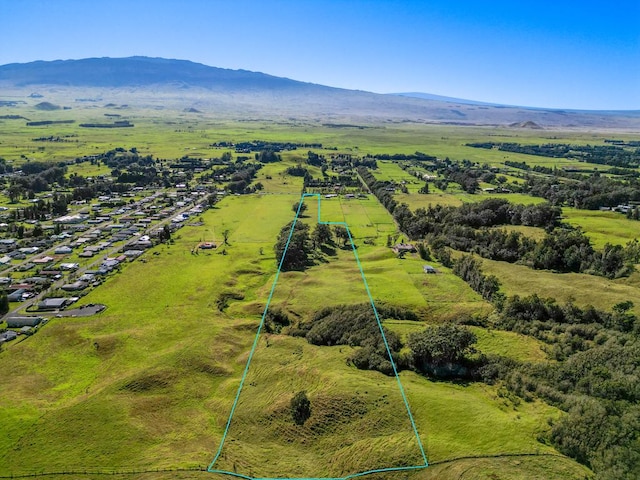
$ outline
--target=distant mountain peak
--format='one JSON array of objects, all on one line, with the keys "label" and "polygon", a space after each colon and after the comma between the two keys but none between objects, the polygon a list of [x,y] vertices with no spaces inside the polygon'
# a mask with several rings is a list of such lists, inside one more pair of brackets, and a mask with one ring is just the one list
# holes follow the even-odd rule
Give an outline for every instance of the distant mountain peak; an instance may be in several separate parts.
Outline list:
[{"label": "distant mountain peak", "polygon": [[191,61],[139,56],[122,58],[89,58],[77,60],[38,61],[21,64],[9,64],[0,66],[0,82],[5,82],[16,86],[39,85],[52,85],[106,87],[145,86],[177,83],[206,88],[242,89],[263,88],[285,88],[320,87],[315,85],[257,72],[242,70],[235,70],[213,67]]},{"label": "distant mountain peak", "polygon": [[[134,56],[125,58],[89,58],[77,60],[39,61],[21,64],[0,65],[0,92],[11,92],[12,100],[0,100],[0,108],[29,105],[44,114],[51,106],[67,105],[71,98],[78,103],[74,108],[95,108],[95,102],[104,101],[105,105],[124,105],[200,115],[222,115],[232,118],[283,118],[340,119],[339,124],[353,124],[359,122],[408,122],[459,125],[482,125],[521,128],[576,127],[640,130],[640,112],[587,112],[506,106],[423,93],[379,94],[358,90],[348,90],[299,81],[246,70],[235,70],[213,67],[186,60]],[[25,100],[15,100],[22,95]]]}]

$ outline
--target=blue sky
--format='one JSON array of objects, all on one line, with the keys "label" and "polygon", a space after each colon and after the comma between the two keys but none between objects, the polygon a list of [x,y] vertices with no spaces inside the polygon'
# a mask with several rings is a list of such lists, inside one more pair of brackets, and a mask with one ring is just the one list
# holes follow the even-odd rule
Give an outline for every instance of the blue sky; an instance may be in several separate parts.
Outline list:
[{"label": "blue sky", "polygon": [[598,109],[640,109],[640,1],[550,1],[353,0],[0,0],[2,31],[0,38],[0,64],[45,60],[109,56],[116,57],[139,55],[186,59],[218,67],[252,70],[326,85],[384,93],[397,92],[423,92],[507,104],[544,107]]}]

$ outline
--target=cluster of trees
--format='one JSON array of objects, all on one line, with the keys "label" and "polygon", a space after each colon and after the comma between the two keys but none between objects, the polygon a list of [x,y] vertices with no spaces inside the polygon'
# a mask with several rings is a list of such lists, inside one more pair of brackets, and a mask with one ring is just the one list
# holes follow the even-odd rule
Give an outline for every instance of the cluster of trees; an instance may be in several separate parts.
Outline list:
[{"label": "cluster of trees", "polygon": [[280,162],[282,159],[280,155],[273,150],[262,150],[254,155],[257,162],[264,163],[271,163]]},{"label": "cluster of trees", "polygon": [[297,164],[297,165],[290,167],[287,168],[285,172],[288,175],[300,177],[310,178],[310,174],[307,168],[303,167],[301,164]]},{"label": "cluster of trees", "polygon": [[54,164],[42,162],[26,162],[21,168],[23,175],[13,177],[8,193],[11,202],[14,203],[23,195],[34,196],[32,194],[50,190],[53,184],[64,185],[66,184],[65,176],[67,168],[65,163]]},{"label": "cluster of trees", "polygon": [[9,163],[8,163],[6,159],[2,157],[0,157],[0,174],[10,173],[13,172],[13,166]]},{"label": "cluster of trees", "polygon": [[[309,321],[301,324],[295,329],[291,331],[292,335],[305,337],[308,342],[315,345],[323,345],[327,346],[338,345],[361,346],[348,360],[358,368],[376,370],[388,375],[393,374],[393,369],[377,322],[370,304],[362,304],[360,305],[345,305],[325,308],[315,313]],[[396,360],[401,347],[401,343],[398,336],[385,329],[385,334],[390,349]]]},{"label": "cluster of trees", "polygon": [[433,207],[421,208],[412,213],[405,204],[401,204],[393,214],[401,229],[412,237],[422,237],[430,233],[437,233],[445,225],[456,225],[469,227],[477,229],[483,227],[492,227],[504,225],[524,225],[552,229],[560,224],[562,210],[558,207],[554,207],[547,203],[535,205],[526,205],[514,204],[504,199],[488,199],[477,203],[467,203],[458,207],[437,205]]},{"label": "cluster of trees", "polygon": [[[580,308],[571,301],[561,305],[551,298],[541,298],[536,295],[506,297],[499,292],[491,298],[497,308],[495,314],[483,319],[472,319],[488,326],[532,336],[544,342],[548,353],[556,362],[528,363],[495,356],[473,355],[472,344],[468,334],[448,333],[444,339],[433,340],[433,331],[420,337],[420,343],[409,341],[415,367],[423,357],[432,362],[419,370],[432,376],[446,375],[469,378],[502,385],[512,394],[527,401],[540,398],[569,413],[553,423],[549,440],[561,451],[592,468],[603,479],[636,479],[640,473],[640,450],[637,445],[640,438],[640,362],[640,319],[631,312],[634,305],[631,301],[620,302],[607,312],[589,306]],[[429,353],[415,360],[416,352],[422,352],[422,344],[435,343],[434,350],[446,348],[450,359],[466,347],[464,359],[442,369]],[[470,282],[485,278],[481,271],[479,262],[464,257],[457,261],[453,271],[460,272]],[[458,349],[446,344],[458,338]]]},{"label": "cluster of trees", "polygon": [[[293,221],[281,228],[274,249],[276,256],[276,262],[283,271],[298,270],[303,270],[312,265],[315,257],[322,255],[323,249],[329,248],[329,251],[334,245],[334,235],[345,244],[349,237],[345,228],[337,224],[333,230],[326,224],[317,224],[312,233],[308,224],[298,221]],[[293,204],[294,211],[298,212],[298,204]],[[305,209],[306,205],[302,204],[300,208],[301,212]]]},{"label": "cluster of trees", "polygon": [[[462,251],[476,253],[488,259],[512,262],[521,261],[536,269],[546,269],[564,272],[583,272],[613,278],[626,276],[633,272],[638,251],[631,244],[626,247],[608,244],[599,252],[593,248],[588,237],[581,231],[560,223],[561,209],[548,203],[524,206],[511,203],[504,199],[489,199],[481,202],[465,204],[459,207],[448,207],[439,205],[416,209],[413,213],[406,204],[398,204],[393,197],[394,187],[391,182],[377,181],[369,170],[361,167],[357,171],[370,189],[393,216],[401,231],[412,239],[427,239],[435,250],[441,250],[444,245]],[[510,232],[489,228],[502,225],[524,225],[544,228],[548,233],[542,240],[536,241],[518,232]]]},{"label": "cluster of trees", "polygon": [[322,155],[316,153],[312,151],[308,151],[307,154],[307,158],[306,160],[307,164],[318,167],[321,167],[327,163],[326,158]]},{"label": "cluster of trees", "polygon": [[[324,346],[347,345],[354,347],[361,347],[348,357],[348,362],[359,369],[374,370],[391,376],[394,372],[389,353],[397,369],[409,369],[438,378],[470,378],[479,376],[479,369],[484,363],[483,357],[475,355],[474,345],[476,341],[475,335],[463,326],[452,324],[428,327],[424,331],[411,334],[405,346],[397,334],[383,327],[384,334],[387,341],[385,345],[380,328],[370,304],[329,306],[315,313],[309,320],[291,328],[288,333],[294,336],[304,337],[311,344]],[[376,308],[380,319],[393,319],[417,320],[418,316],[409,309],[382,304]]]},{"label": "cluster of trees", "polygon": [[9,211],[9,219],[13,222],[17,222],[25,220],[37,220],[42,221],[47,219],[51,216],[57,216],[66,214],[68,210],[68,205],[72,199],[71,195],[54,193],[50,200],[40,200],[23,208],[13,209]]},{"label": "cluster of trees", "polygon": [[370,170],[363,166],[359,166],[357,169],[358,174],[372,193],[373,193],[388,211],[393,214],[397,204],[394,198],[395,185],[393,182],[377,180],[370,171]]},{"label": "cluster of trees", "polygon": [[372,158],[380,160],[407,161],[429,162],[438,160],[435,156],[428,155],[422,152],[417,151],[413,154],[402,154],[398,153],[394,154],[377,154],[372,156],[368,156],[364,158]]},{"label": "cluster of trees", "polygon": [[611,312],[604,312],[591,307],[579,308],[571,302],[559,306],[553,299],[543,299],[533,295],[525,298],[509,297],[494,321],[495,326],[533,336],[546,343],[550,354],[557,362],[531,364],[496,358],[489,359],[481,369],[481,376],[489,383],[500,382],[511,392],[528,401],[539,397],[569,413],[553,423],[550,439],[559,450],[592,468],[602,479],[636,479],[640,474],[640,409],[638,403],[640,399],[640,321],[630,311],[634,304],[629,301],[616,304]]},{"label": "cluster of trees", "polygon": [[[469,168],[469,166],[462,166],[456,163],[453,163],[442,172],[445,182],[453,182],[459,184],[464,191],[471,194],[475,193],[479,188],[479,179],[482,174],[481,171]],[[441,183],[440,185],[444,186],[443,190],[448,188]]]},{"label": "cluster of trees", "polygon": [[81,201],[82,200],[89,200],[97,197],[101,195],[110,195],[113,193],[127,193],[131,188],[130,184],[116,183],[106,180],[95,180],[91,183],[74,188],[72,194],[73,200]]},{"label": "cluster of trees", "polygon": [[503,163],[507,166],[527,171],[533,171],[538,173],[549,174],[554,174],[559,175],[561,172],[554,168],[554,169],[547,167],[536,165],[532,167],[525,162],[511,161],[507,160]]},{"label": "cluster of trees", "polygon": [[567,205],[578,208],[590,210],[595,210],[601,207],[612,207],[622,204],[626,204],[632,201],[640,201],[640,182],[636,177],[625,180],[608,178],[595,173],[588,177],[575,178],[570,181],[559,179],[555,177],[547,177],[529,176],[524,186],[525,190],[531,195],[544,198],[554,205]]},{"label": "cluster of trees", "polygon": [[412,368],[421,373],[437,378],[468,378],[473,372],[477,370],[480,363],[477,358],[473,358],[477,337],[466,327],[459,325],[449,323],[437,326],[429,326],[423,331],[410,334],[408,338],[407,345],[410,351],[410,364]]},{"label": "cluster of trees", "polygon": [[[510,262],[520,261],[536,269],[545,269],[563,272],[581,272],[613,278],[627,276],[634,271],[635,249],[608,244],[599,252],[593,248],[588,237],[581,231],[560,223],[561,210],[547,203],[526,206],[513,204],[503,199],[489,199],[482,202],[465,204],[459,207],[446,207],[438,205],[434,207],[420,208],[413,213],[405,203],[394,207],[393,215],[401,230],[412,239],[427,239],[434,248],[446,246],[462,251],[476,253],[485,258]],[[536,241],[519,232],[489,228],[501,225],[524,225],[545,228],[547,233],[542,240]]]},{"label": "cluster of trees", "polygon": [[155,162],[152,155],[140,155],[135,147],[128,150],[122,147],[118,147],[97,156],[95,160],[97,162],[101,162],[113,169],[126,169],[129,165],[134,163],[141,166],[152,166]]},{"label": "cluster of trees", "polygon": [[297,148],[313,148],[322,149],[322,143],[306,143],[284,142],[273,142],[258,140],[249,142],[242,142],[234,144],[227,142],[220,142],[216,144],[212,144],[212,146],[220,146],[229,147],[234,146],[237,153],[246,153],[264,151],[276,152],[297,150]]},{"label": "cluster of trees", "polygon": [[536,243],[534,248],[527,257],[531,262],[533,268],[554,270],[564,272],[583,272],[603,276],[609,278],[617,278],[630,275],[635,269],[624,247],[617,245],[606,244],[601,252],[594,250],[588,238],[579,230],[556,229],[540,241]]},{"label": "cluster of trees", "polygon": [[500,295],[502,295],[499,291],[500,285],[498,278],[493,275],[488,276],[482,273],[480,262],[469,255],[463,255],[453,263],[453,273],[461,278],[470,285],[472,289],[481,295],[485,300],[492,301],[497,301]]},{"label": "cluster of trees", "polygon": [[553,298],[542,298],[534,294],[527,297],[512,296],[506,299],[500,307],[494,325],[505,330],[514,331],[537,338],[548,344],[554,344],[562,346],[550,352],[556,360],[564,360],[574,353],[582,351],[591,346],[604,343],[609,339],[617,337],[619,333],[640,333],[640,323],[637,317],[630,312],[634,302],[628,301],[617,303],[610,312],[598,310],[591,306],[579,308],[572,301],[560,306]]},{"label": "cluster of trees", "polygon": [[251,193],[256,190],[260,190],[262,186],[257,184],[252,189],[250,185],[257,173],[262,166],[261,164],[242,164],[238,165],[236,164],[233,172],[230,177],[230,180],[226,188],[233,193]]}]

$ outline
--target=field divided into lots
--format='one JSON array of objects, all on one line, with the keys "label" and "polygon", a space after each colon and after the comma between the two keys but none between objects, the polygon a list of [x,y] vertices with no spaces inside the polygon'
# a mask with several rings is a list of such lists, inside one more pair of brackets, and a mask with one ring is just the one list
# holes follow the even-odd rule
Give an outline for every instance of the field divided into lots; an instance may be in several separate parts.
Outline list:
[{"label": "field divided into lots", "polygon": [[[283,153],[284,162],[266,165],[256,175],[265,188],[262,194],[227,197],[203,215],[204,225],[181,228],[169,245],[160,245],[88,295],[82,303],[107,303],[108,309],[97,317],[54,319],[36,335],[19,344],[9,346],[0,357],[0,369],[11,374],[0,377],[0,474],[45,471],[179,468],[206,467],[218,446],[276,270],[273,246],[280,229],[293,218],[292,204],[300,198],[302,178],[285,175],[285,169],[306,158],[306,148]],[[225,457],[225,467],[255,475],[308,475],[322,451],[332,459],[324,474],[339,475],[368,468],[374,455],[392,463],[411,456],[390,393],[389,379],[376,372],[358,371],[346,364],[351,347],[316,347],[299,338],[271,335],[258,346],[255,376],[247,388],[257,394],[245,398],[238,420],[247,443]],[[572,166],[571,161],[471,148],[463,145],[492,133],[492,141],[527,143],[565,142],[584,144],[595,141],[596,135],[581,133],[538,132],[433,126],[389,125],[372,128],[336,128],[316,124],[213,121],[193,114],[170,120],[152,111],[129,115],[136,128],[116,131],[83,130],[73,125],[28,128],[14,121],[1,121],[2,156],[20,163],[22,154],[36,160],[64,160],[121,146],[164,158],[219,155],[226,150],[211,147],[212,142],[253,140],[319,142],[345,153],[423,153],[503,166],[505,160],[525,161],[531,165]],[[406,370],[401,375],[431,467],[410,477],[423,480],[458,478],[472,474],[482,478],[565,478],[583,478],[590,472],[557,452],[540,441],[560,411],[541,402],[517,402],[500,388],[477,383],[434,382]],[[335,198],[323,200],[322,219],[349,223],[375,303],[403,304],[418,311],[421,322],[389,321],[387,327],[404,337],[428,324],[492,312],[491,307],[448,269],[431,260],[439,275],[424,275],[424,261],[413,255],[400,260],[386,245],[388,236],[398,234],[393,219],[372,195],[359,199]],[[499,262],[483,261],[484,272],[497,275],[506,295],[534,293],[606,308],[639,295],[639,274],[613,281],[587,275],[557,274]],[[337,248],[335,255],[304,272],[288,272],[281,277],[272,303],[302,318],[327,305],[363,302],[362,282],[350,251]],[[380,162],[379,179],[406,181],[409,193],[394,196],[414,209],[439,204],[454,205],[496,197],[524,204],[543,201],[525,194],[464,193],[452,183],[445,192],[433,187],[426,196],[416,192],[425,183],[409,175],[395,163]],[[623,244],[639,235],[635,224],[618,214],[564,209],[565,221],[585,229],[598,249],[607,242]],[[522,335],[473,327],[479,352],[534,362],[548,361],[543,343]],[[301,388],[311,392],[319,415],[305,431],[295,431],[283,412],[290,395]],[[109,173],[107,168],[86,163],[69,167],[69,171],[89,176]],[[75,110],[40,115],[95,120],[92,113]],[[69,134],[71,143],[32,142],[31,137]],[[194,248],[200,241],[216,241],[218,249],[193,255]],[[317,214],[315,202],[311,202],[303,220],[313,228]],[[544,233],[539,229],[511,227],[539,239]],[[375,424],[386,435],[368,445],[359,439],[376,437]],[[200,478],[200,473],[176,474],[166,478]],[[340,412],[349,422],[335,422],[331,412]],[[157,480],[166,477],[159,473],[136,477]],[[229,230],[229,245],[221,245],[224,230]],[[507,181],[521,181],[514,169]],[[451,460],[474,456],[493,458]],[[522,453],[535,456],[503,457]]]},{"label": "field divided into lots", "polygon": [[[83,301],[108,304],[109,308],[97,318],[56,319],[37,335],[0,358],[13,371],[11,377],[3,377],[0,398],[3,405],[2,430],[9,433],[0,441],[0,459],[9,472],[54,471],[72,468],[147,467],[155,468],[205,465],[218,444],[258,321],[276,269],[272,247],[279,228],[291,219],[294,195],[231,196],[203,216],[204,226],[183,228],[172,245],[161,247],[143,263],[132,263],[117,280],[110,280]],[[434,461],[469,455],[553,451],[535,441],[536,432],[554,410],[541,404],[510,405],[491,387],[477,385],[466,387],[430,382],[412,373],[401,373],[420,433]],[[408,304],[450,312],[450,308],[478,307],[483,303],[453,275],[443,274],[424,284],[419,272],[422,264],[414,259],[398,260],[383,246],[385,226],[374,246],[361,243],[357,237],[376,234],[369,218],[386,216],[382,207],[368,200],[337,201],[326,209],[327,219],[346,220],[354,229],[358,251],[375,300],[393,303],[405,298]],[[380,401],[388,393],[387,378],[377,373],[357,371],[346,365],[347,347],[312,347],[300,339],[273,337],[271,347],[262,346],[262,378],[255,388],[269,390],[293,368],[309,381],[321,380],[333,386],[324,405],[333,409],[338,398],[357,403],[358,396]],[[340,251],[336,260],[314,267],[303,274],[284,274],[273,304],[286,304],[303,314],[327,304],[361,302],[362,285],[351,259]],[[203,238],[219,240],[223,228],[231,231],[226,253],[191,255],[192,246]],[[224,293],[241,293],[246,299],[231,301],[221,312],[217,302]],[[369,412],[379,417],[371,422],[387,422],[394,413],[383,408]],[[357,465],[357,452],[344,451],[343,467]],[[302,350],[304,362],[289,353]],[[78,443],[78,431],[91,431]],[[451,298],[451,291],[459,292],[460,299]],[[331,450],[330,441],[322,447]],[[248,404],[248,412],[257,405]]]}]

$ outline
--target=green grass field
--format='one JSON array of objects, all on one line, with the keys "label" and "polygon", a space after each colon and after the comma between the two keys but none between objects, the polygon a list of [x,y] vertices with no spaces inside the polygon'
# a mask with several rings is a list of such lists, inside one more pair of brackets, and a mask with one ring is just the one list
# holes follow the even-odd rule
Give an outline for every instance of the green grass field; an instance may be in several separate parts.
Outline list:
[{"label": "green grass field", "polygon": [[483,271],[487,274],[497,275],[501,283],[501,290],[508,295],[529,295],[535,293],[543,297],[551,297],[563,302],[574,300],[576,304],[582,306],[591,305],[597,308],[608,310],[617,303],[640,298],[640,285],[637,271],[632,277],[613,280],[592,275],[572,273],[559,274],[543,270],[534,270],[526,266],[482,259]]},{"label": "green grass field", "polygon": [[[207,464],[215,452],[275,270],[271,246],[280,227],[292,218],[293,195],[256,195],[227,198],[215,209],[204,214],[205,226],[183,228],[173,245],[161,247],[146,263],[135,262],[82,300],[87,303],[106,303],[110,308],[95,319],[55,319],[37,335],[11,347],[0,357],[0,363],[11,365],[13,376],[3,378],[0,399],[3,405],[2,430],[8,433],[0,443],[0,460],[13,473],[71,468],[103,469],[113,467],[187,467]],[[395,383],[378,373],[357,371],[345,364],[349,347],[311,347],[301,340],[271,336],[268,348],[262,339],[256,358],[255,379],[249,379],[248,390],[262,392],[244,399],[237,416],[239,448],[226,450],[222,466],[268,475],[287,471],[294,475],[309,475],[314,471],[332,476],[411,460],[418,454],[402,421],[397,401],[391,401]],[[548,416],[558,413],[542,404],[507,405],[494,388],[429,382],[415,374],[403,373],[402,377],[430,460],[444,460],[460,456],[554,451],[534,440]],[[454,310],[483,308],[483,303],[450,272],[424,278],[419,259],[396,260],[383,246],[365,246],[358,250],[375,299],[392,303],[399,301],[445,315]],[[340,250],[337,259],[308,270],[302,282],[297,273],[282,275],[273,302],[302,314],[325,305],[367,301],[352,255]],[[332,204],[323,211],[323,219],[346,218],[358,238],[377,234],[370,217],[384,216],[382,208],[369,199]],[[306,388],[318,409],[315,433],[298,434],[281,411],[294,390]],[[202,238],[218,240],[222,228],[232,231],[226,256],[218,253],[191,255],[192,246]],[[218,310],[216,299],[224,292],[242,293],[244,300],[232,302],[224,312]],[[482,344],[489,350],[510,349],[487,334]],[[340,405],[347,419],[336,422],[321,412],[333,411]],[[452,298],[451,291],[466,292],[466,297]],[[387,425],[372,431],[370,425]],[[398,272],[391,280],[387,272]],[[356,434],[352,439],[341,431]]]},{"label": "green grass field", "polygon": [[573,208],[563,208],[563,216],[566,222],[572,225],[582,228],[589,237],[596,248],[601,248],[607,243],[614,244],[625,245],[629,242],[640,238],[640,222],[633,220],[627,219],[624,214],[617,212],[580,210]]},{"label": "green grass field", "polygon": [[[180,469],[206,467],[215,455],[276,273],[274,244],[281,227],[293,219],[292,205],[300,199],[303,180],[285,175],[284,170],[305,157],[306,149],[283,154],[284,162],[263,167],[255,179],[265,186],[262,194],[229,196],[202,215],[204,225],[185,227],[173,235],[173,243],[159,246],[84,297],[80,303],[105,303],[108,310],[92,318],[54,318],[33,337],[4,346],[0,359],[0,445],[0,476],[39,472]],[[339,476],[367,469],[420,463],[419,451],[394,380],[376,372],[357,370],[347,363],[352,347],[315,347],[296,337],[262,335],[217,467],[252,476]],[[224,150],[209,147],[213,142],[252,140],[318,142],[344,153],[424,153],[499,165],[506,159],[535,162],[527,156],[463,147],[467,143],[496,133],[495,141],[546,142],[552,133],[424,125],[379,125],[372,128],[333,128],[315,124],[224,121],[182,113],[171,119],[163,111],[120,112],[137,126],[115,130],[80,129],[77,122],[104,120],[103,110],[77,109],[54,112],[23,111],[29,119],[75,119],[77,124],[25,127],[22,121],[0,121],[0,156],[12,161],[65,160],[122,146],[163,158],[220,156]],[[478,383],[435,382],[411,372],[400,374],[428,459],[434,466],[409,474],[387,475],[383,478],[460,479],[589,478],[591,472],[539,441],[549,429],[548,420],[562,414],[543,402],[515,402],[499,388]],[[386,245],[388,236],[398,233],[392,218],[374,197],[322,199],[321,219],[348,223],[356,241],[358,255],[374,301],[411,307],[419,313],[419,322],[388,321],[388,327],[403,335],[432,324],[491,312],[492,308],[446,267],[411,255],[399,260]],[[281,274],[271,303],[302,319],[324,306],[367,302],[367,296],[351,249],[339,249],[306,271]],[[640,276],[613,281],[585,275],[560,275],[484,260],[484,272],[498,275],[507,294],[537,293],[604,307],[638,296]],[[516,334],[473,327],[479,352],[534,362],[547,362],[541,342]],[[379,178],[408,181],[409,194],[396,197],[414,207],[440,204],[454,205],[496,196],[484,193],[471,196],[453,188],[424,195],[415,192],[424,184],[390,162],[380,162]],[[302,428],[291,423],[286,407],[294,392],[306,389],[312,404],[312,418]],[[568,211],[569,222],[584,222],[587,233],[623,239],[630,235],[622,222],[607,230],[608,216],[587,221]],[[110,477],[150,479],[212,477],[202,472],[151,473]],[[552,132],[561,141],[580,143],[596,142],[595,134]],[[222,231],[230,230],[229,244],[193,255],[194,248],[200,241],[222,242]],[[92,177],[110,172],[87,163],[70,167],[69,172]],[[307,198],[308,210],[303,221],[314,227],[317,216],[317,201]],[[534,203],[542,200],[517,193],[503,196],[517,203]],[[32,137],[68,135],[69,142],[32,142]],[[423,264],[436,266],[438,275],[425,275]],[[544,165],[565,165],[562,160],[538,159]],[[531,236],[541,235],[537,229],[521,229]],[[318,150],[327,156],[336,150]]]}]

